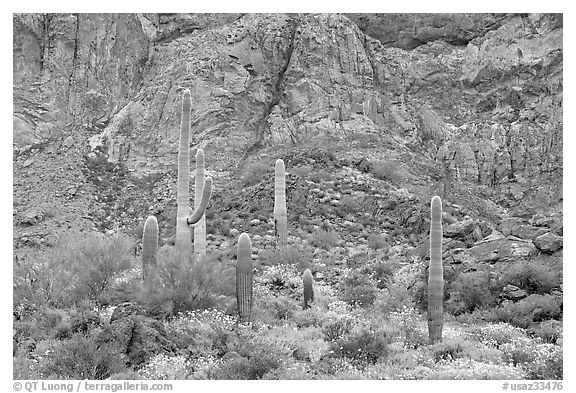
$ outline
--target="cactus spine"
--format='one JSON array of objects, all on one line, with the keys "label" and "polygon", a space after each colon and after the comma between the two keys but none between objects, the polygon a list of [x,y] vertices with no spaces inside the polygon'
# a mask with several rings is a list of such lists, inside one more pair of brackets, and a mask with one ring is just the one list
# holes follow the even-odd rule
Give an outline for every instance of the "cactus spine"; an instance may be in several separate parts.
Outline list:
[{"label": "cactus spine", "polygon": [[153,216],[149,216],[145,222],[143,230],[142,247],[143,278],[146,282],[150,277],[151,272],[156,268],[158,239],[158,232],[159,232],[157,219]]},{"label": "cactus spine", "polygon": [[274,212],[275,234],[276,234],[281,255],[283,254],[287,241],[287,215],[285,189],[285,167],[282,159],[277,159],[275,166],[275,195]]},{"label": "cactus spine", "polygon": [[[195,186],[195,199],[194,201],[195,209],[199,209],[201,201],[203,189],[205,182],[205,166],[204,153],[202,149],[198,149],[196,156]],[[206,254],[206,221],[204,213],[194,228],[194,251],[197,257],[202,259]]]},{"label": "cactus spine", "polygon": [[428,283],[428,319],[429,339],[430,343],[442,342],[443,314],[443,289],[444,285],[442,259],[442,205],[440,197],[434,196],[431,202],[431,217],[430,240],[430,259]]},{"label": "cactus spine", "polygon": [[304,303],[304,309],[308,308],[310,307],[310,303],[314,300],[313,283],[313,277],[311,272],[310,269],[306,269],[303,274],[303,281]]},{"label": "cactus spine", "polygon": [[191,230],[189,226],[194,224],[202,218],[211,195],[212,183],[212,179],[207,177],[202,188],[202,199],[199,204],[197,209],[190,215],[189,197],[190,197],[189,185],[190,165],[189,159],[190,151],[189,145],[190,135],[191,97],[190,91],[186,89],[183,94],[182,116],[181,121],[179,146],[178,155],[178,185],[176,235],[175,244],[177,249],[186,254],[188,254],[191,248]]},{"label": "cactus spine", "polygon": [[236,288],[238,311],[241,322],[249,322],[251,317],[253,282],[252,284],[253,276],[251,249],[251,241],[249,235],[246,233],[242,233],[239,238],[238,242],[237,251],[236,278]]}]

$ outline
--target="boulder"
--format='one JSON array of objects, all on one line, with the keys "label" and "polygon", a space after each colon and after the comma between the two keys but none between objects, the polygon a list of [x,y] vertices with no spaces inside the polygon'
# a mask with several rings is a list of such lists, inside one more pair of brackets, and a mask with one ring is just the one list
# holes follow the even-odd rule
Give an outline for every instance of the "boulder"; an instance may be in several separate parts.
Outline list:
[{"label": "boulder", "polygon": [[527,258],[537,252],[536,248],[532,242],[511,236],[505,236],[495,231],[494,233],[478,242],[467,251],[476,261],[481,262],[493,263],[498,262],[510,262]]},{"label": "boulder", "polygon": [[120,349],[121,352],[127,355],[131,365],[136,366],[144,364],[149,358],[162,353],[168,355],[176,355],[177,347],[167,336],[163,325],[161,321],[141,315],[141,310],[133,304],[129,303],[124,303],[116,308],[112,314],[110,322],[98,336],[97,340],[98,346],[111,344]]},{"label": "boulder", "polygon": [[514,285],[508,284],[503,289],[500,295],[503,298],[515,301],[525,298],[528,295],[527,292]]},{"label": "boulder", "polygon": [[546,253],[551,253],[555,252],[563,247],[563,237],[550,232],[545,233],[539,236],[534,239],[534,243],[538,249]]},{"label": "boulder", "polygon": [[476,226],[476,222],[472,219],[467,219],[469,220],[459,221],[449,225],[444,228],[444,236],[452,238],[464,238],[473,232]]}]

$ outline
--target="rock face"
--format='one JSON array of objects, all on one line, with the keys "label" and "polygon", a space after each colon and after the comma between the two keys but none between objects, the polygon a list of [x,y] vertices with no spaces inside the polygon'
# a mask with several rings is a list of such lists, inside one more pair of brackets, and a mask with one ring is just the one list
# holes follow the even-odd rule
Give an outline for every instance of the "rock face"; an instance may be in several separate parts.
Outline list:
[{"label": "rock face", "polygon": [[136,366],[141,365],[147,361],[149,357],[162,353],[169,355],[174,355],[178,347],[166,336],[163,324],[160,321],[140,315],[137,307],[129,303],[125,303],[118,306],[114,311],[111,317],[110,323],[102,332],[96,341],[100,344],[112,344],[126,354],[131,364]]},{"label": "rock face", "polygon": [[[435,194],[471,209],[473,218],[500,221],[505,210],[513,217],[522,217],[522,226],[508,234],[529,240],[542,235],[539,224],[526,222],[531,216],[561,212],[562,176],[563,31],[561,17],[551,14],[361,14],[14,14],[13,35],[14,116],[15,200],[24,201],[18,209],[24,212],[46,200],[40,190],[42,178],[58,189],[50,200],[52,206],[70,202],[75,211],[64,224],[43,218],[43,232],[85,226],[83,221],[75,222],[73,217],[85,217],[109,230],[121,218],[126,222],[148,215],[148,207],[161,205],[167,216],[178,136],[182,90],[189,87],[193,95],[192,146],[204,148],[208,168],[215,180],[215,193],[232,179],[233,172],[266,146],[303,146],[324,141],[344,141],[361,153],[349,158],[365,171],[373,171],[382,157],[396,164],[406,189],[426,199]],[[47,162],[75,155],[73,179],[59,181],[69,169],[65,164],[54,180],[38,173]],[[132,190],[129,208],[122,210],[131,179],[140,184],[151,174],[163,180],[151,194]],[[411,208],[402,213],[401,225],[426,231],[426,208]],[[453,233],[472,245],[487,235],[480,225],[466,226]],[[24,213],[23,225],[39,225],[38,217]],[[389,200],[388,210],[404,206]],[[17,229],[15,239],[23,234]]]}]

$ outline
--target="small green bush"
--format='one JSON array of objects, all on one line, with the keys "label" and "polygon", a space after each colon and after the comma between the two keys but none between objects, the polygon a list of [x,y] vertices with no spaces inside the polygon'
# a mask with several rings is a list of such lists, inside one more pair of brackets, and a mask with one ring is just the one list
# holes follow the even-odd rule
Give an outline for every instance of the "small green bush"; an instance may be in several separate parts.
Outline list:
[{"label": "small green bush", "polygon": [[388,357],[389,351],[388,346],[390,342],[389,338],[381,331],[370,329],[372,328],[364,327],[357,331],[342,337],[332,344],[330,348],[332,356],[337,357],[345,357],[354,361],[362,365],[375,364],[379,359]]},{"label": "small green bush", "polygon": [[183,256],[174,248],[167,248],[159,252],[156,274],[147,282],[135,284],[133,289],[135,298],[146,310],[154,315],[167,316],[190,310],[213,308],[226,309],[232,301],[235,293],[234,276],[233,268],[225,263],[214,259],[209,256],[197,260],[193,254]]},{"label": "small green bush", "polygon": [[459,274],[455,280],[450,286],[449,293],[449,299],[446,303],[446,310],[450,313],[456,315],[473,312],[476,308],[484,308],[494,306],[498,299],[499,288],[494,285],[494,281],[488,272],[480,271],[474,271]]},{"label": "small green bush", "polygon": [[360,272],[355,270],[351,270],[345,275],[341,284],[343,291],[342,300],[353,306],[367,307],[373,304],[376,297],[377,288],[369,276]]},{"label": "small green bush", "polygon": [[372,173],[377,179],[384,180],[388,181],[394,184],[401,184],[402,179],[399,170],[399,163],[392,161],[380,161],[372,164],[370,169]]},{"label": "small green bush", "polygon": [[309,241],[312,246],[322,248],[326,250],[329,250],[335,246],[339,244],[339,239],[338,235],[334,232],[330,232],[323,229],[318,229],[313,233],[311,235]]},{"label": "small green bush", "polygon": [[85,236],[72,235],[60,240],[58,245],[35,260],[28,260],[14,265],[14,300],[15,304],[23,302],[39,306],[66,307],[88,300],[101,304],[106,303],[114,278],[129,268],[133,259],[130,254],[135,242],[121,235],[108,237],[98,233],[91,233]]},{"label": "small green bush", "polygon": [[515,303],[511,302],[505,302],[493,312],[497,321],[505,322],[518,327],[525,328],[529,327],[532,323],[548,319],[559,319],[562,314],[561,310],[555,298],[550,295],[539,295],[533,294]]},{"label": "small green bush", "polygon": [[378,233],[370,233],[368,236],[368,245],[371,249],[388,251],[390,249],[390,245],[387,241],[385,235]]},{"label": "small green bush", "polygon": [[554,271],[550,266],[545,265],[531,261],[518,261],[510,266],[504,273],[499,286],[503,287],[508,284],[515,285],[531,294],[538,294],[543,295],[550,292],[554,288],[558,287],[561,282],[561,272]]},{"label": "small green bush", "polygon": [[120,353],[113,345],[98,347],[94,339],[95,335],[74,334],[68,340],[47,340],[38,344],[34,352],[40,360],[36,368],[43,379],[82,379],[103,380],[115,373],[127,371],[126,366],[127,360],[125,354]]}]

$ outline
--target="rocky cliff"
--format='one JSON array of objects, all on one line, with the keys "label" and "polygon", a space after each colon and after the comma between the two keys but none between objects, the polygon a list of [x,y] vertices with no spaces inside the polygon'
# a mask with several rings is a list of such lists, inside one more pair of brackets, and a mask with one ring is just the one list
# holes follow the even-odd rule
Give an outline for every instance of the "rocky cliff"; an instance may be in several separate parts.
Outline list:
[{"label": "rocky cliff", "polygon": [[[182,90],[189,87],[193,91],[194,108],[192,144],[205,149],[208,173],[215,178],[215,211],[248,208],[253,190],[235,185],[256,163],[284,156],[294,189],[329,204],[347,183],[368,194],[362,187],[369,185],[384,201],[364,210],[365,215],[384,209],[390,227],[405,225],[415,230],[414,246],[426,233],[427,207],[430,196],[440,194],[454,220],[474,219],[478,241],[495,230],[502,231],[502,219],[514,219],[517,226],[528,226],[545,216],[547,232],[562,236],[562,152],[563,38],[562,15],[551,14],[120,14],[14,14],[13,58],[14,72],[14,245],[20,251],[51,244],[59,231],[132,229],[151,212],[164,217],[160,230],[169,234],[175,202],[175,165]],[[311,185],[304,172],[331,171],[338,177]],[[383,164],[385,173],[377,180],[367,175]],[[325,151],[330,160],[314,156],[315,151]],[[242,218],[230,223],[236,227],[244,226]]]}]

